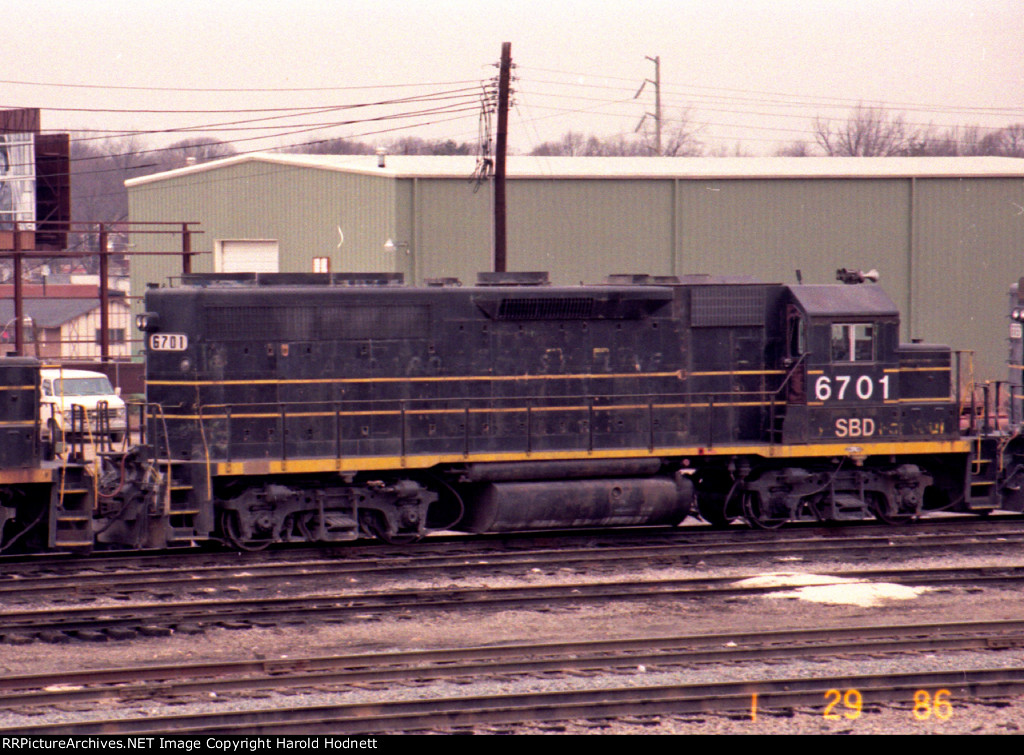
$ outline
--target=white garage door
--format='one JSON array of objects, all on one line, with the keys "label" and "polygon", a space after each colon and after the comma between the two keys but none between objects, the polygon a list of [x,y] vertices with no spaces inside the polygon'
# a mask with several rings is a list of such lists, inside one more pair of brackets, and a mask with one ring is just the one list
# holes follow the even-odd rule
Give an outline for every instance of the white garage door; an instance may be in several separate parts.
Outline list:
[{"label": "white garage door", "polygon": [[215,272],[259,272],[274,273],[279,272],[279,242],[275,240],[243,239],[239,240],[215,240],[214,257]]}]

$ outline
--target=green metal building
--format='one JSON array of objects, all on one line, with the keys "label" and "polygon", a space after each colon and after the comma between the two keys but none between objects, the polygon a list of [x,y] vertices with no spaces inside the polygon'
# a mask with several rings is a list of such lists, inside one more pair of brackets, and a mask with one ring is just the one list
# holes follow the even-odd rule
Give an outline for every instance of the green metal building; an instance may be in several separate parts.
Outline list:
[{"label": "green metal building", "polygon": [[[513,156],[507,160],[508,270],[548,270],[553,283],[599,282],[611,273],[690,274],[746,274],[769,280],[794,281],[799,270],[805,282],[832,282],[837,268],[875,269],[903,312],[903,338],[950,343],[955,349],[976,349],[978,377],[1004,380],[1007,333],[1006,291],[1024,272],[1024,159],[988,157],[932,158],[583,158]],[[411,283],[452,276],[472,284],[478,272],[491,269],[493,184],[471,180],[477,163],[472,157],[254,155],[211,162],[127,181],[131,222],[198,222],[193,270],[276,269],[282,272],[402,272]],[[147,283],[162,283],[181,272],[180,260],[162,255],[132,258],[132,292],[139,296]],[[167,237],[140,235],[133,239],[136,251],[168,250]]]}]

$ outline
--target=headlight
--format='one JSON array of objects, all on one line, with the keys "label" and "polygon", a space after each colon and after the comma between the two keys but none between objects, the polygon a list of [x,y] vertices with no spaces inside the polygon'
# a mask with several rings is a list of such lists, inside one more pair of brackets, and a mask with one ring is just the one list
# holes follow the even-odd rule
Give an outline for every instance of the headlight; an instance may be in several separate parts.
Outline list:
[{"label": "headlight", "polygon": [[159,323],[159,315],[155,312],[145,312],[136,315],[136,328],[142,331],[155,330]]}]

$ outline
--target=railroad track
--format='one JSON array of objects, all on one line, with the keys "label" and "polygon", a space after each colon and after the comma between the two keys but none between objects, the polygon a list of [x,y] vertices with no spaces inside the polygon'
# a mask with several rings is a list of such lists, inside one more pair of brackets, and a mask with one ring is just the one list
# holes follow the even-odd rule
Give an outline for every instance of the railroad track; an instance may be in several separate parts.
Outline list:
[{"label": "railroad track", "polygon": [[[147,733],[358,734],[625,716],[659,716],[722,711],[745,712],[755,716],[795,706],[833,708],[849,718],[852,710],[880,704],[923,705],[940,717],[955,704],[981,699],[1005,699],[1024,693],[1024,668],[1015,668],[849,675],[824,675],[808,678],[753,678],[741,681],[624,686],[616,671],[688,667],[709,664],[857,655],[967,650],[1000,650],[1024,645],[1024,621],[1004,621],[848,627],[828,630],[796,630],[445,650],[101,670],[65,674],[10,677],[0,680],[0,708],[34,707],[114,700],[127,708],[142,701],[149,710],[143,715],[50,724],[18,725],[18,734],[143,734]],[[267,690],[343,689],[382,685],[393,695],[397,685],[416,685],[458,678],[559,676],[569,678],[606,672],[601,689],[574,689],[498,695],[361,701],[275,707],[259,699],[247,711],[166,715],[151,708],[161,700],[173,700],[178,711],[189,699],[227,693],[254,694]]]},{"label": "railroad track", "polygon": [[438,650],[146,666],[0,677],[0,706],[60,704],[90,700],[155,698],[324,685],[389,684],[488,675],[525,675],[575,671],[599,671],[670,666],[778,660],[784,658],[927,651],[996,650],[1024,647],[1024,621],[1007,621],[858,626],[826,629],[760,631],[756,632],[561,643],[523,644]]},{"label": "railroad track", "polygon": [[497,550],[491,545],[474,549],[462,541],[428,544],[399,551],[358,550],[353,557],[309,557],[300,552],[250,555],[174,553],[175,567],[167,568],[167,556],[107,557],[41,564],[7,564],[0,580],[0,600],[4,603],[82,600],[97,596],[127,600],[142,594],[158,599],[246,590],[300,591],[325,579],[354,581],[366,585],[393,581],[396,577],[487,576],[570,569],[602,570],[626,569],[632,566],[685,566],[695,564],[796,562],[802,559],[868,559],[881,555],[890,558],[952,552],[961,553],[1005,551],[1017,547],[1024,550],[1024,524],[979,527],[970,532],[946,533],[942,529],[844,528],[843,536],[826,538],[805,533],[753,533],[737,539],[735,533],[703,533],[700,537],[678,534],[675,542],[662,542],[663,532],[652,541],[624,545],[614,541],[557,547],[557,559],[552,559],[553,546],[521,547]]},{"label": "railroad track", "polygon": [[[593,582],[576,581],[558,584],[500,588],[489,587],[416,589],[379,592],[350,590],[333,592],[321,582],[319,594],[294,597],[167,601],[0,611],[1,638],[10,644],[34,641],[60,642],[72,640],[103,641],[170,634],[174,632],[198,633],[209,627],[241,628],[358,620],[386,614],[437,611],[570,606],[586,602],[709,599],[755,595],[782,590],[779,586],[760,586],[735,575],[726,577]],[[968,585],[1011,586],[1024,582],[1024,565],[967,568],[842,570],[825,575],[851,582],[895,582],[902,585],[954,589]]]}]

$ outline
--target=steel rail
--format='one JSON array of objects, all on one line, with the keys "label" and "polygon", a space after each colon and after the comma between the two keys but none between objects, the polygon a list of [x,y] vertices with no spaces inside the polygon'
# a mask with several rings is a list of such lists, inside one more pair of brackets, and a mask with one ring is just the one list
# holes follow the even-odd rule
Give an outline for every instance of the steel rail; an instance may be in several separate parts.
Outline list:
[{"label": "steel rail", "polygon": [[[487,574],[517,568],[553,566],[549,548],[474,555],[410,554],[399,563],[371,558],[354,562],[322,558],[278,563],[268,559],[263,563],[196,565],[182,564],[173,568],[155,568],[143,567],[97,573],[87,559],[82,567],[86,572],[63,575],[19,576],[9,572],[6,579],[0,579],[0,598],[55,593],[64,599],[70,591],[79,594],[111,590],[119,594],[155,589],[166,592],[175,588],[199,589],[208,585],[228,582],[235,585],[241,578],[251,584],[267,581],[279,586],[283,581],[322,580],[324,576],[387,576],[428,572],[433,576],[455,569],[462,576],[475,572]],[[784,554],[787,558],[835,553],[862,553],[880,551],[889,556],[910,552],[919,555],[931,549],[966,551],[1008,547],[1024,543],[1024,532],[997,530],[990,533],[978,533],[967,539],[961,534],[890,534],[835,540],[786,539],[780,542],[730,543],[709,546],[698,543],[658,544],[609,547],[582,547],[558,550],[558,568],[598,563],[636,562],[665,564],[674,560],[686,565],[692,558],[702,560],[751,558],[766,559],[775,554]]]},{"label": "steel rail", "polygon": [[252,736],[267,734],[339,735],[409,732],[500,723],[504,724],[620,717],[626,715],[657,716],[734,711],[774,711],[796,707],[825,705],[831,690],[856,690],[865,705],[901,703],[909,709],[920,691],[949,693],[950,705],[979,700],[1004,700],[1024,693],[1024,668],[1008,668],[867,675],[838,675],[814,677],[566,691],[313,706],[167,716],[153,716],[61,723],[17,728],[18,733],[46,734],[241,733]]},{"label": "steel rail", "polygon": [[944,650],[999,650],[1024,646],[1024,620],[853,627],[823,630],[792,630],[564,643],[555,643],[296,658],[292,659],[220,662],[74,671],[57,673],[0,677],[0,707],[118,699],[126,701],[202,694],[329,685],[436,680],[485,675],[525,675],[541,673],[646,668],[726,662],[778,660],[784,658],[810,658],[825,655],[871,654]]},{"label": "steel rail", "polygon": [[[22,636],[46,631],[85,634],[132,627],[215,626],[246,621],[252,625],[273,625],[281,621],[302,622],[341,620],[354,615],[397,610],[408,611],[447,610],[470,607],[490,608],[544,604],[618,600],[657,600],[755,595],[789,589],[783,586],[749,586],[741,584],[745,575],[723,577],[665,580],[594,582],[572,582],[542,586],[499,588],[442,588],[376,592],[350,592],[299,597],[135,603],[115,605],[0,611],[0,623],[4,635]],[[918,586],[1003,585],[1024,583],[1024,566],[979,567],[930,569],[844,570],[820,571],[816,574],[867,583],[883,580]]]}]

